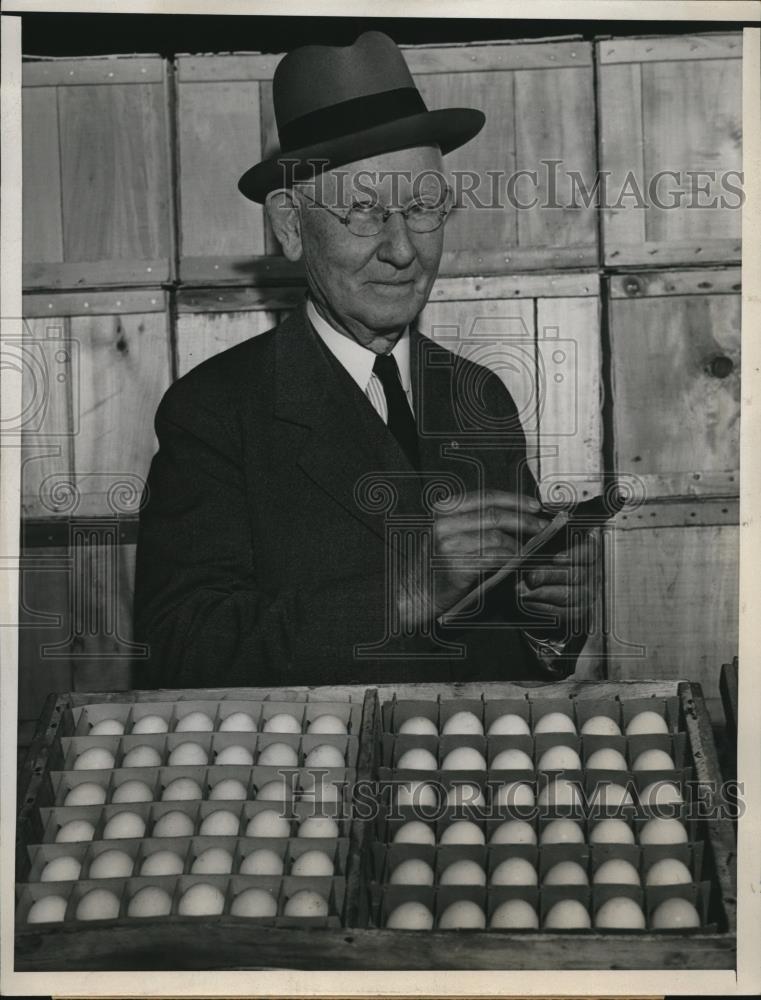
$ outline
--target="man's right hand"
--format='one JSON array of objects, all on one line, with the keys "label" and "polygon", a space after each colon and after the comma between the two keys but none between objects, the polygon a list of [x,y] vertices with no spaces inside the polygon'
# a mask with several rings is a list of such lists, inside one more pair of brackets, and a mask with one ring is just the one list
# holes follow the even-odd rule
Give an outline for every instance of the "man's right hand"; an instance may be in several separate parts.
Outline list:
[{"label": "man's right hand", "polygon": [[435,515],[433,552],[437,559],[433,604],[437,614],[446,611],[475,586],[482,572],[497,570],[522,548],[529,538],[544,528],[548,522],[547,515],[540,515],[541,505],[530,496],[494,490],[468,493],[453,512],[437,511]]}]

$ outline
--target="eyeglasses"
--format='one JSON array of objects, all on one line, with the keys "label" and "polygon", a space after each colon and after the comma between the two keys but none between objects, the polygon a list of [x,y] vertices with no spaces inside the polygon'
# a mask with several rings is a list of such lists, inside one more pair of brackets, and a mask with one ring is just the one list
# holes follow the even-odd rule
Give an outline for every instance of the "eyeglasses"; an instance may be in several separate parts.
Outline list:
[{"label": "eyeglasses", "polygon": [[399,214],[403,216],[409,229],[417,233],[427,233],[437,230],[443,224],[453,207],[453,199],[451,189],[446,187],[442,197],[437,200],[415,199],[403,209],[392,209],[374,202],[355,203],[344,214],[337,212],[302,190],[301,193],[317,206],[326,210],[341,222],[352,234],[362,237],[371,237],[379,234],[392,214]]}]

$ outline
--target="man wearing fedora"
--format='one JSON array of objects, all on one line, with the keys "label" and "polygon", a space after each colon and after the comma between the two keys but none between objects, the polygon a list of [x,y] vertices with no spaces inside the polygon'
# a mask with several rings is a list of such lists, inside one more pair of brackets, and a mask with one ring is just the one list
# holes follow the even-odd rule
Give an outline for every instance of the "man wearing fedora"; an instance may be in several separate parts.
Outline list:
[{"label": "man wearing fedora", "polygon": [[380,32],[367,32],[348,47],[308,46],[291,51],[278,65],[272,86],[281,151],[243,174],[238,189],[265,208],[286,259],[303,262],[309,290],[303,305],[278,327],[219,354],[188,373],[167,391],[155,416],[159,447],[150,470],[140,522],[135,595],[135,633],[151,650],[141,680],[148,686],[270,685],[556,678],[572,670],[584,634],[579,629],[593,597],[594,555],[579,545],[518,578],[510,576],[453,621],[441,617],[545,524],[516,406],[498,376],[426,339],[415,326],[437,275],[452,196],[444,180],[442,156],[477,136],[485,117],[474,109],[427,110],[396,44]]}]

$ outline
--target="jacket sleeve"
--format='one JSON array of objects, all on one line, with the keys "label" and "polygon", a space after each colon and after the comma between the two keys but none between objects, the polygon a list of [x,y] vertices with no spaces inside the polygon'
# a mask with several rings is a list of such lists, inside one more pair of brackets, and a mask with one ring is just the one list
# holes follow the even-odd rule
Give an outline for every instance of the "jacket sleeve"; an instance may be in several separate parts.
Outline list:
[{"label": "jacket sleeve", "polygon": [[[177,382],[163,398],[154,423],[160,446],[150,468],[139,529],[134,604],[135,638],[147,646],[147,656],[135,664],[135,675],[143,687],[329,683],[353,668],[346,654],[371,634],[383,635],[384,583],[382,576],[355,577],[322,588],[317,592],[295,589],[274,593],[260,577],[253,557],[249,505],[243,470],[241,435],[231,411],[218,400],[204,401]],[[365,610],[361,617],[352,611],[359,605]]]}]

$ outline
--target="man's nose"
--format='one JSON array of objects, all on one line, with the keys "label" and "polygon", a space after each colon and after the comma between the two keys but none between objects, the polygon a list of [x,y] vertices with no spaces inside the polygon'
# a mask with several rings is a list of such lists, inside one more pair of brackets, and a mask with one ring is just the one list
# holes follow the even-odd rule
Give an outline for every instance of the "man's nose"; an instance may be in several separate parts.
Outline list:
[{"label": "man's nose", "polygon": [[392,212],[386,222],[382,231],[382,237],[377,253],[379,259],[388,262],[401,269],[411,264],[416,255],[416,250],[411,241],[406,221],[401,212]]}]

